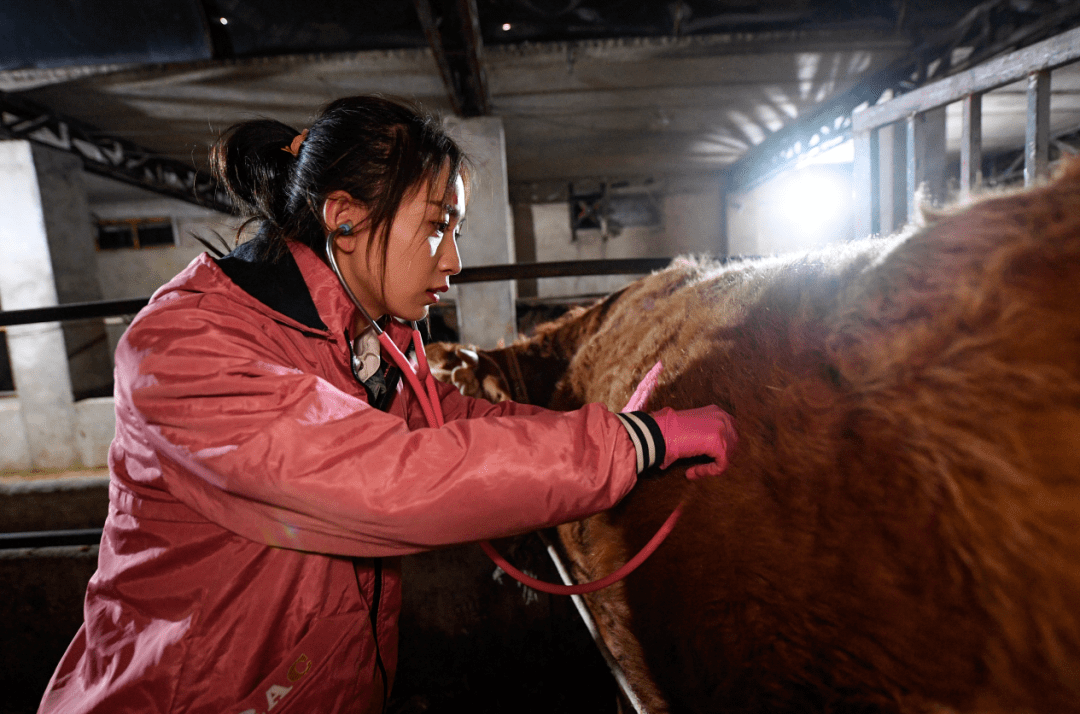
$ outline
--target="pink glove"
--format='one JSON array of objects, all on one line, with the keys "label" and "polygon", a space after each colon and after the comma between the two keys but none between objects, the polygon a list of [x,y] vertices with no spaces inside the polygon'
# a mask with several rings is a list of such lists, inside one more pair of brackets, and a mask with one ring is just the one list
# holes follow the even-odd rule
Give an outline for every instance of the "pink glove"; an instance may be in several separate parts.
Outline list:
[{"label": "pink glove", "polygon": [[713,458],[713,463],[694,466],[687,470],[687,478],[692,480],[707,476],[720,475],[728,466],[728,457],[737,442],[737,438],[732,417],[714,404],[698,408],[678,411],[671,408],[665,408],[651,415],[659,427],[664,438],[666,454],[660,468],[666,469],[679,459],[696,456],[707,456]]}]

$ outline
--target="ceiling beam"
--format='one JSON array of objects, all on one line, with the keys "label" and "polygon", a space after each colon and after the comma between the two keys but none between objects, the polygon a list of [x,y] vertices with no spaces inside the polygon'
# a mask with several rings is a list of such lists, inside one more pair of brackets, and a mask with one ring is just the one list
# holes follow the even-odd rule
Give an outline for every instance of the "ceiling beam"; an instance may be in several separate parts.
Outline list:
[{"label": "ceiling beam", "polygon": [[414,0],[417,13],[434,56],[455,112],[462,117],[484,116],[490,114],[490,102],[485,70],[482,61],[483,45],[477,9],[476,0]]},{"label": "ceiling beam", "polygon": [[72,153],[81,159],[85,170],[163,195],[227,213],[233,213],[234,209],[226,196],[208,176],[199,173],[193,166],[158,155],[127,140],[109,136],[86,124],[60,116],[39,105],[7,92],[0,92],[0,139],[23,139]]}]

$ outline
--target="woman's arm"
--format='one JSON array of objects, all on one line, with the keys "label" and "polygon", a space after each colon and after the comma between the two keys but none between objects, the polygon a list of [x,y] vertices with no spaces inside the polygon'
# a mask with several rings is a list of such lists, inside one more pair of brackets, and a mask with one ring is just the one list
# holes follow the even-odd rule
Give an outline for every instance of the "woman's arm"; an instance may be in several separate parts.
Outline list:
[{"label": "woman's arm", "polygon": [[524,416],[546,413],[553,411],[542,407],[520,403],[507,400],[497,403],[493,403],[481,398],[470,397],[463,395],[452,385],[437,381],[436,386],[442,403],[444,416],[447,421],[459,419],[469,419],[488,416]]},{"label": "woman's arm", "polygon": [[583,517],[614,505],[635,484],[635,452],[619,419],[598,404],[565,414],[528,407],[487,405],[449,395],[448,423],[442,429],[410,429],[401,418],[378,411],[319,376],[291,367],[282,350],[252,321],[232,312],[196,308],[193,301],[162,307],[135,324],[117,351],[119,436],[147,445],[156,456],[165,489],[205,517],[252,540],[298,549],[357,556],[406,553],[446,544],[504,536]]}]

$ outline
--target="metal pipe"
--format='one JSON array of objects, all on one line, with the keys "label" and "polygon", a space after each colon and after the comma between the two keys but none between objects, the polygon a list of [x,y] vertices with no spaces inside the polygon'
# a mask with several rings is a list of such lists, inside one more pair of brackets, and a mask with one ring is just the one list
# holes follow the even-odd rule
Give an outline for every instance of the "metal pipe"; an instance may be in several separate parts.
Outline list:
[{"label": "metal pipe", "polygon": [[[484,266],[463,269],[461,273],[450,280],[454,284],[537,278],[571,277],[591,275],[624,275],[648,273],[666,267],[672,258],[638,258],[628,259],[566,261]],[[149,297],[131,299],[77,303],[37,308],[0,312],[0,327],[5,326],[132,314],[136,313],[148,303]]]},{"label": "metal pipe", "polygon": [[0,533],[0,549],[34,548],[63,546],[96,545],[100,543],[103,531],[100,527],[91,529],[75,529],[65,530]]},{"label": "metal pipe", "polygon": [[[608,666],[620,689],[637,714],[648,714],[640,700],[633,691],[624,672],[603,640],[582,596],[573,594],[571,598],[577,610],[600,653]],[[574,581],[554,546],[548,542],[547,538],[540,534],[549,555],[561,579],[565,585],[575,585]]]}]

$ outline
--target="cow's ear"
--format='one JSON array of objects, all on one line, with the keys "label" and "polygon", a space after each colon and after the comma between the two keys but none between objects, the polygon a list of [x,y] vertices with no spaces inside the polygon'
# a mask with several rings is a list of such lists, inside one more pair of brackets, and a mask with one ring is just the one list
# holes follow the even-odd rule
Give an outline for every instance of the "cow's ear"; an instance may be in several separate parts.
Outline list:
[{"label": "cow's ear", "polygon": [[471,349],[459,346],[455,349],[455,353],[463,363],[472,369],[476,368],[480,361],[477,352]]}]

